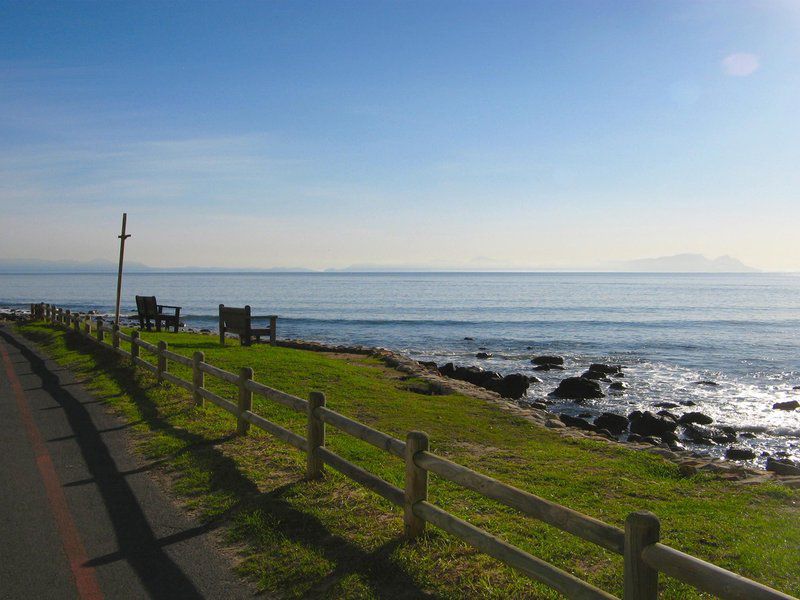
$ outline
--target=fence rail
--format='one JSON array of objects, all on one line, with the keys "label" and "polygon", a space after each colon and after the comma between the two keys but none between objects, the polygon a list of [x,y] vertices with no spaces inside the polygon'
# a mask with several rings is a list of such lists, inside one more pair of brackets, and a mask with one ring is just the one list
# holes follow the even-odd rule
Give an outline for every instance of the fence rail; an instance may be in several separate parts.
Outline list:
[{"label": "fence rail", "polygon": [[[237,375],[205,362],[203,352],[196,352],[192,358],[169,351],[166,341],[155,345],[140,339],[137,330],[128,335],[98,317],[93,324],[90,316],[42,303],[31,305],[31,318],[61,325],[131,360],[132,365],[143,367],[162,380],[190,391],[197,405],[208,401],[237,417],[239,434],[245,435],[251,424],[306,453],[308,478],[319,477],[325,464],[403,509],[405,533],[409,538],[420,536],[427,522],[463,540],[474,547],[570,598],[583,599],[614,599],[612,595],[508,543],[428,502],[427,493],[429,472],[624,557],[624,600],[655,600],[658,596],[658,576],[659,572],[727,600],[789,600],[793,597],[660,543],[658,518],[650,512],[638,512],[629,515],[624,530],[509,485],[429,452],[427,434],[410,431],[405,442],[349,418],[326,407],[324,394],[314,392],[305,400],[254,381],[252,368],[245,368]],[[406,461],[405,489],[399,488],[343,458],[324,446],[326,424]],[[305,438],[251,411],[253,393],[307,416],[307,434]],[[237,386],[239,394],[235,402],[205,389],[205,374]],[[192,369],[192,381],[185,380],[169,372],[169,360]],[[156,365],[138,356],[142,349],[156,357]],[[130,343],[130,352],[119,347],[120,340]],[[105,333],[111,333],[111,344],[105,341]]]}]

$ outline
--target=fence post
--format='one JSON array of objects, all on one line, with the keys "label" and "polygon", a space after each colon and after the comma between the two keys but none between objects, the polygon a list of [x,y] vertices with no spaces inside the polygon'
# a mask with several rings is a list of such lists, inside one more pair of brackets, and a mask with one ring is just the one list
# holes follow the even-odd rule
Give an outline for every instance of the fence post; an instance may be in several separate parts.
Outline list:
[{"label": "fence post", "polygon": [[79,333],[80,331],[80,315],[76,313],[72,317],[72,325],[75,332]]},{"label": "fence post", "polygon": [[237,435],[247,435],[251,424],[241,416],[246,411],[250,411],[252,407],[252,392],[244,386],[246,382],[253,379],[253,369],[249,367],[240,368],[238,386],[239,390],[238,399],[238,406],[239,412],[237,430]]},{"label": "fence post", "polygon": [[660,535],[660,523],[656,515],[648,511],[639,511],[630,514],[626,519],[625,528],[624,557],[624,600],[656,600],[658,596],[658,571],[652,568],[642,560],[641,553],[644,547],[659,541]]},{"label": "fence post", "polygon": [[325,423],[318,418],[314,413],[316,407],[324,407],[326,403],[326,398],[323,392],[311,392],[307,408],[307,464],[306,475],[307,479],[316,479],[322,476],[323,472],[323,462],[317,454],[315,449],[325,446]]},{"label": "fence post", "polygon": [[90,315],[87,314],[84,319],[84,333],[88,338],[91,334],[91,319]]},{"label": "fence post", "polygon": [[68,308],[65,312],[63,321],[62,322],[68,330],[71,325],[72,320],[71,317],[71,312]]},{"label": "fence post", "polygon": [[100,343],[104,340],[103,321],[102,317],[97,317],[96,322],[97,329],[96,330],[96,338],[98,343]]},{"label": "fence post", "polygon": [[270,344],[274,345],[276,341],[277,316],[271,316],[270,319]]},{"label": "fence post", "polygon": [[165,352],[168,348],[168,344],[164,341],[158,341],[157,368],[157,378],[159,382],[163,382],[163,373],[167,372],[168,368],[167,364],[167,360]]},{"label": "fence post", "polygon": [[419,452],[429,450],[429,439],[426,433],[418,431],[412,431],[407,434],[405,459],[406,467],[404,505],[404,530],[406,538],[413,539],[423,534],[425,527],[425,521],[413,514],[413,506],[417,501],[427,500],[428,490],[428,471],[417,466],[413,457]]},{"label": "fence post", "polygon": [[131,360],[133,365],[136,366],[136,360],[139,356],[139,347],[138,342],[140,335],[139,331],[135,330],[131,332],[131,349],[130,347],[131,355]]},{"label": "fence post", "polygon": [[44,307],[44,313],[43,320],[48,321],[49,321],[49,304],[45,304]]},{"label": "fence post", "polygon": [[195,403],[199,406],[204,406],[204,399],[200,394],[198,390],[204,388],[204,372],[200,370],[200,363],[204,362],[204,352],[200,351],[196,351],[193,355],[193,398]]},{"label": "fence post", "polygon": [[119,326],[115,323],[112,328],[112,346],[114,349],[118,349],[120,344],[119,331]]}]

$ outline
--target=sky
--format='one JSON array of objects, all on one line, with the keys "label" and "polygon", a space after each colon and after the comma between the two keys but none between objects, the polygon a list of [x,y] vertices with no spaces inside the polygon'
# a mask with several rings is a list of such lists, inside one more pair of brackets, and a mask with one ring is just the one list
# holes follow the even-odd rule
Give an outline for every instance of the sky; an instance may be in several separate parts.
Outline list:
[{"label": "sky", "polygon": [[470,2],[325,2],[0,2],[0,258],[116,259],[121,212],[127,211],[130,234],[125,257],[154,266],[342,268],[354,264],[483,268],[575,268],[604,262],[695,252],[710,256],[729,255],[766,270],[800,270],[800,2],[793,0]]}]

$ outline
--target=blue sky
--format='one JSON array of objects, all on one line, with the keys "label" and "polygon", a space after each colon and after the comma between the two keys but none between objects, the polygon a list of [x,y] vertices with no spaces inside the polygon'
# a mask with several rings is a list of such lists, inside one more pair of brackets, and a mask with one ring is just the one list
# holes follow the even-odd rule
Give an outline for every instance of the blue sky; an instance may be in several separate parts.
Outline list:
[{"label": "blue sky", "polygon": [[393,2],[169,3],[1,2],[0,15],[0,258],[114,258],[119,215],[126,209],[132,230],[129,258],[157,266],[340,267],[355,263],[455,266],[568,267],[683,252],[732,255],[763,269],[800,270],[797,229],[800,213],[800,3],[791,1],[591,1],[567,2]]}]

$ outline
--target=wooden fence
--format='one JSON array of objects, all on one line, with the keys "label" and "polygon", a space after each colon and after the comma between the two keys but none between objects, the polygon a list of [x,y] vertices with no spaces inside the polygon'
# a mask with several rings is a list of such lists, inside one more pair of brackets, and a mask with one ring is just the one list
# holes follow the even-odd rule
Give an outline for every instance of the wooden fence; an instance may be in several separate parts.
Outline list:
[{"label": "wooden fence", "polygon": [[[253,425],[306,453],[306,476],[313,479],[322,476],[323,465],[327,465],[403,509],[404,533],[409,539],[419,536],[428,522],[569,598],[582,599],[611,599],[615,597],[447,512],[427,500],[429,472],[620,555],[624,556],[624,600],[655,600],[658,596],[658,576],[662,573],[724,599],[738,600],[789,599],[793,597],[659,543],[659,520],[654,514],[644,511],[629,514],[623,530],[494,479],[429,452],[428,436],[422,432],[409,432],[404,442],[325,407],[325,394],[313,391],[307,401],[254,381],[252,368],[242,368],[238,375],[205,363],[204,352],[195,352],[191,358],[169,351],[167,342],[161,341],[156,346],[141,339],[137,330],[128,335],[99,317],[76,313],[48,304],[35,304],[31,306],[31,317],[67,327],[131,360],[132,364],[152,372],[159,379],[190,391],[197,405],[208,401],[236,416],[238,433],[244,436]],[[405,489],[395,486],[337,455],[325,447],[325,425],[332,426],[405,461]],[[253,393],[307,415],[306,438],[271,422],[251,410]],[[205,389],[205,374],[238,386],[238,397],[234,402]],[[192,382],[182,379],[169,372],[170,360],[193,369]],[[156,365],[146,361],[139,356],[141,349],[157,357]],[[120,340],[130,343],[130,353],[120,347]]]}]

